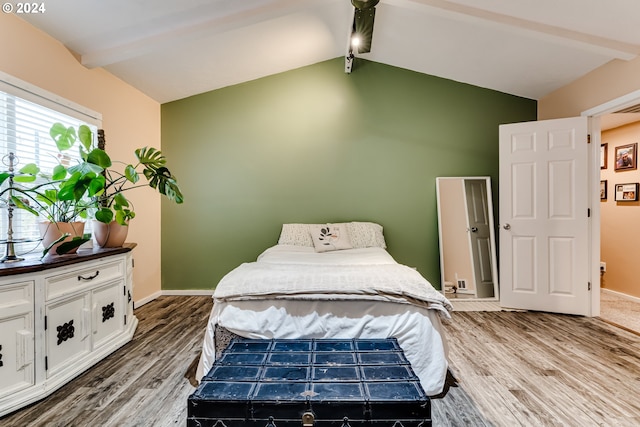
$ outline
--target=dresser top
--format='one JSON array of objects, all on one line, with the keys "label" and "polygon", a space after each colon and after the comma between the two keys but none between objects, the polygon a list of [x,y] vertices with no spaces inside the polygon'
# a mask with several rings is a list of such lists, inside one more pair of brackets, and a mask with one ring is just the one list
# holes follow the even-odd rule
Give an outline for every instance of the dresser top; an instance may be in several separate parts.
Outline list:
[{"label": "dresser top", "polygon": [[129,252],[137,245],[134,243],[125,243],[123,247],[115,248],[104,248],[96,247],[87,249],[81,248],[75,254],[57,255],[48,255],[42,258],[40,252],[24,255],[24,260],[16,262],[10,262],[0,263],[0,277],[2,277],[19,274],[23,274],[42,271],[63,266],[71,265],[87,261]]}]

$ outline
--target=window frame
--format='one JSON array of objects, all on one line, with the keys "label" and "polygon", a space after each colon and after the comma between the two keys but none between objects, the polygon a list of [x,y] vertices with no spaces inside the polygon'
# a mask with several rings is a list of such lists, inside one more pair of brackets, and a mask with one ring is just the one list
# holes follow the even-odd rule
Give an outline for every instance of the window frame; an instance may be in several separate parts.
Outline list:
[{"label": "window frame", "polygon": [[[97,130],[102,128],[102,115],[97,112],[3,72],[0,70],[0,91],[12,97],[16,97],[56,113],[64,115],[73,120],[89,125],[95,133],[94,138],[97,138]],[[27,233],[31,232],[31,236],[25,237],[33,240],[33,227],[37,225],[37,217],[25,211],[15,209],[13,219],[13,239],[18,240],[24,237],[17,234],[20,229]],[[0,133],[0,149],[7,152],[0,152],[0,159],[4,159],[10,149],[5,147],[17,143],[17,131],[20,127],[14,120],[12,129],[10,122],[2,128],[7,130],[5,138]],[[4,206],[0,211],[0,243],[0,251],[4,252],[6,248],[8,217],[7,210]],[[15,253],[19,255],[39,250],[42,246],[36,238],[33,242],[14,244]],[[7,115],[1,115],[0,120],[15,118],[15,113],[13,116]],[[4,163],[1,168],[5,170],[9,167]],[[10,135],[13,129],[14,134],[12,143]],[[90,226],[84,232],[91,232]],[[24,164],[20,164],[16,167],[19,169]],[[27,223],[22,221],[33,221],[33,223]],[[39,143],[34,140],[34,144]]]}]

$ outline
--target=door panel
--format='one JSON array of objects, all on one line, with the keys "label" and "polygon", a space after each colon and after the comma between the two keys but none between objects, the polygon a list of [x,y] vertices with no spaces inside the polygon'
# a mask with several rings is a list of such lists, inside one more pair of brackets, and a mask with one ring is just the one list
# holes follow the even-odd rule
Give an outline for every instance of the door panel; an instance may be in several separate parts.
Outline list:
[{"label": "door panel", "polygon": [[588,172],[587,118],[576,118],[514,124],[500,126],[500,264],[501,300],[504,307],[587,315],[590,311],[589,296],[589,263]]}]

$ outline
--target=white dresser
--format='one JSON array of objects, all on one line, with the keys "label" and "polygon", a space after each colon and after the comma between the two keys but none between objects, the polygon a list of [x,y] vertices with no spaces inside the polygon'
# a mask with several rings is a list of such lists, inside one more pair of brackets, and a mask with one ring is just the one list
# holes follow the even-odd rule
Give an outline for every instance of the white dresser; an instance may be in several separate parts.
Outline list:
[{"label": "white dresser", "polygon": [[133,313],[132,249],[136,245],[128,245],[124,248],[79,250],[78,254],[40,259],[36,257],[17,263],[0,265],[0,417],[48,395],[132,339],[138,322]]}]

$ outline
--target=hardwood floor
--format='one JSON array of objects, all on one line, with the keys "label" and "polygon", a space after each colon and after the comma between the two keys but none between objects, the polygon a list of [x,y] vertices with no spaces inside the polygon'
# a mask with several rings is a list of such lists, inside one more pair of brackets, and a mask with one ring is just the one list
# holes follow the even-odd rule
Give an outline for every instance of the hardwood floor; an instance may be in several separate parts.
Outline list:
[{"label": "hardwood floor", "polygon": [[[446,326],[450,349],[451,369],[458,382],[444,398],[432,400],[433,426],[640,426],[640,337],[595,319],[530,312],[456,312],[452,323]],[[194,389],[183,376],[200,351],[202,338],[212,303],[209,297],[171,297],[159,298],[134,311],[140,322],[134,340],[91,369],[44,400],[0,419],[1,426],[185,426],[187,399]]]},{"label": "hardwood floor", "polygon": [[461,386],[479,407],[483,415],[499,426],[640,426],[640,337],[606,323],[599,319],[531,312],[454,312],[454,322],[447,327],[452,369]]}]

